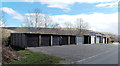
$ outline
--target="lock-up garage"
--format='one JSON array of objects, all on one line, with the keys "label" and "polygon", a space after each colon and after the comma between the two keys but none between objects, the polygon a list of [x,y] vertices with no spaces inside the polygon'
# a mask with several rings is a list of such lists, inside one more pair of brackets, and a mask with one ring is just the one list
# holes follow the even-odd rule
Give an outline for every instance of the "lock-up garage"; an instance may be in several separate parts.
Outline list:
[{"label": "lock-up garage", "polygon": [[50,34],[46,34],[32,33],[11,33],[11,44],[9,45],[13,46],[24,47],[22,48],[29,47],[33,47],[48,46],[52,46],[61,45],[65,45],[76,44],[76,40],[75,37],[77,36],[69,35],[64,35]]},{"label": "lock-up garage", "polygon": [[83,44],[83,41],[84,37],[82,36],[76,36],[76,41],[77,45],[82,44]]},{"label": "lock-up garage", "polygon": [[27,46],[30,47],[38,47],[39,45],[39,35],[35,34],[30,34],[26,35],[27,40],[26,38],[27,42]]},{"label": "lock-up garage", "polygon": [[51,46],[51,35],[50,35],[44,34],[46,35],[41,35],[41,46]]},{"label": "lock-up garage", "polygon": [[91,44],[95,44],[96,42],[95,43],[96,37],[95,36],[91,36]]},{"label": "lock-up garage", "polygon": [[91,44],[91,37],[88,35],[84,35],[84,44]]},{"label": "lock-up garage", "polygon": [[53,46],[62,45],[66,45],[81,44],[87,44],[102,43],[107,43],[108,41],[109,40],[105,37],[102,37],[98,35],[95,34],[97,33],[92,34],[92,35],[88,32],[85,34],[84,35],[78,34],[80,32],[76,30],[70,30],[72,31],[66,30],[50,29],[41,29],[37,31],[40,31],[38,32],[33,32],[35,31],[31,32],[17,33],[11,33],[11,41],[10,45],[13,46],[21,47],[24,48],[29,47],[33,47],[48,46]]},{"label": "lock-up garage", "polygon": [[53,35],[53,46],[60,45],[61,41],[61,39],[59,35]]},{"label": "lock-up garage", "polygon": [[[76,44],[76,36],[70,36],[70,44]],[[68,38],[68,40],[69,40],[69,39]]]}]

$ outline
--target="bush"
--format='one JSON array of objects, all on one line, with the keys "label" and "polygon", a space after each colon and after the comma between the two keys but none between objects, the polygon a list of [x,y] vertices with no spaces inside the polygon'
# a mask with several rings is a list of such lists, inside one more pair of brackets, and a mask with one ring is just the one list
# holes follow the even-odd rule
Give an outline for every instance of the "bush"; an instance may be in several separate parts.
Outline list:
[{"label": "bush", "polygon": [[10,37],[6,38],[2,38],[2,45],[7,46],[10,44]]}]

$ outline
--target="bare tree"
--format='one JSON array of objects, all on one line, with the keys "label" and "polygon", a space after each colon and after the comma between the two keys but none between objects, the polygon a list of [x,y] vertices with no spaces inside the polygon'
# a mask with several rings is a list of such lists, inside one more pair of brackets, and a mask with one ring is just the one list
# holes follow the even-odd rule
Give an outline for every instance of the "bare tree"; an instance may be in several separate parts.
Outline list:
[{"label": "bare tree", "polygon": [[52,23],[53,22],[50,16],[45,14],[44,17],[44,22],[43,23],[45,28],[51,27],[50,26]]},{"label": "bare tree", "polygon": [[79,33],[78,31],[79,35],[82,35],[86,33],[89,26],[90,25],[86,22],[82,20],[84,19],[80,18],[76,20],[77,24],[76,22],[76,26],[79,31]]},{"label": "bare tree", "polygon": [[[43,19],[43,15],[41,14],[41,10],[36,8],[37,9],[33,9],[31,12],[30,10],[28,14],[26,14],[25,20],[24,27],[41,27],[42,25]],[[22,24],[22,26],[23,26],[23,25]]]},{"label": "bare tree", "polygon": [[1,14],[0,17],[0,27],[4,27],[5,25],[6,19],[5,14],[2,10],[0,13]]},{"label": "bare tree", "polygon": [[60,27],[58,23],[52,23],[51,26],[51,28],[59,28]]},{"label": "bare tree", "polygon": [[42,14],[41,10],[36,8],[36,9],[31,10],[33,11],[28,11],[31,13],[28,13],[25,19],[25,24],[20,25],[22,26],[27,27],[42,27],[46,28],[50,27],[50,25],[52,21],[51,17],[49,15],[43,14]]},{"label": "bare tree", "polygon": [[71,29],[72,28],[72,24],[69,22],[65,22],[64,25],[65,25],[67,29]]}]

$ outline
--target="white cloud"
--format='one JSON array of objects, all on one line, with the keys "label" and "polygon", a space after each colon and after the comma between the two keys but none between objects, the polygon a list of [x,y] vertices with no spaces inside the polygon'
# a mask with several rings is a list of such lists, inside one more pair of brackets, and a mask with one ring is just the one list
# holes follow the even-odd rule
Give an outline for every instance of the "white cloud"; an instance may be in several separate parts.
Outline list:
[{"label": "white cloud", "polygon": [[40,2],[38,1],[45,3],[62,3],[71,4],[75,2],[86,3],[94,3],[103,2],[107,2],[118,1],[120,0],[68,0],[70,1],[66,0],[4,0],[1,2]]},{"label": "white cloud", "polygon": [[34,2],[36,0],[25,0],[23,1],[30,2]]},{"label": "white cloud", "polygon": [[[40,1],[42,4],[48,4],[48,7],[62,8],[61,9],[71,9],[69,7],[70,4],[74,4],[74,3],[107,3],[106,5],[112,6],[112,5],[118,5],[116,4],[118,1],[117,0],[69,0],[69,1],[66,1],[66,0],[40,0]],[[100,4],[96,6],[103,6],[102,4]],[[116,2],[116,3],[113,3],[113,2]],[[110,2],[109,4],[108,2]],[[104,5],[105,6],[105,5]]]},{"label": "white cloud", "polygon": [[57,4],[51,4],[53,5],[49,5],[48,7],[52,7],[57,8],[70,10],[69,6],[65,4],[61,5]]},{"label": "white cloud", "polygon": [[34,13],[27,13],[24,15],[29,16],[33,16],[37,15],[41,16],[45,16],[45,14],[39,13],[40,14],[36,13],[38,14]]},{"label": "white cloud", "polygon": [[5,25],[1,20],[0,23],[0,27],[4,27]]},{"label": "white cloud", "polygon": [[[2,2],[39,2],[43,4],[47,4],[48,7],[57,8],[68,10],[70,10],[69,4],[70,5],[76,3],[105,3],[103,4],[99,4],[95,5],[100,7],[101,5],[101,7],[104,6],[108,6],[109,4],[109,8],[110,7],[114,5],[118,5],[116,4],[119,0],[68,0],[70,1],[66,0],[11,0],[13,1],[9,0],[5,0]],[[114,3],[115,1],[116,3]]]},{"label": "white cloud", "polygon": [[3,0],[0,2],[36,2],[40,0],[38,0]]},{"label": "white cloud", "polygon": [[11,8],[6,7],[2,7],[1,9],[0,7],[0,10],[8,14],[14,18],[15,19],[17,19],[23,21],[24,20],[24,16],[22,16],[22,15]]},{"label": "white cloud", "polygon": [[113,2],[111,3],[102,3],[95,6],[100,7],[108,7],[112,8],[113,7],[118,6],[118,2]]},{"label": "white cloud", "polygon": [[53,16],[54,18],[53,17],[54,20],[62,25],[66,22],[70,22],[71,23],[75,26],[76,22],[75,24],[75,21],[77,18],[82,18],[84,21],[89,23],[91,28],[90,29],[102,32],[108,32],[117,33],[118,31],[118,13],[107,14],[99,13],[94,13],[92,14],[86,14],[72,15],[57,15]]}]

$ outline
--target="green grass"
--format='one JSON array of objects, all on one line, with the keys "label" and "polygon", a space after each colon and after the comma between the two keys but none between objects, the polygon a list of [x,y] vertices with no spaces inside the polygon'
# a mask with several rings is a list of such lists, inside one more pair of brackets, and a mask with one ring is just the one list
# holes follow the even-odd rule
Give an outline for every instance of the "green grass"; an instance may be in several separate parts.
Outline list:
[{"label": "green grass", "polygon": [[64,59],[53,56],[51,56],[41,53],[37,53],[30,51],[24,50],[19,51],[17,52],[20,53],[20,54],[23,58],[22,59],[11,62],[10,64],[56,64],[63,60],[64,60]]},{"label": "green grass", "polygon": [[107,43],[110,44],[112,44],[112,42]]}]

